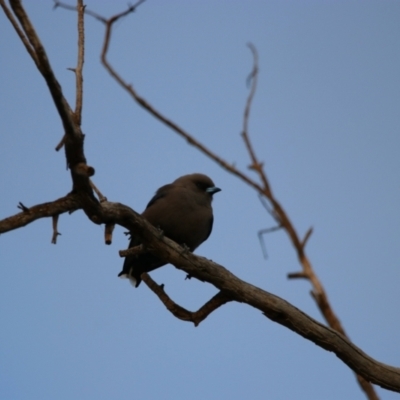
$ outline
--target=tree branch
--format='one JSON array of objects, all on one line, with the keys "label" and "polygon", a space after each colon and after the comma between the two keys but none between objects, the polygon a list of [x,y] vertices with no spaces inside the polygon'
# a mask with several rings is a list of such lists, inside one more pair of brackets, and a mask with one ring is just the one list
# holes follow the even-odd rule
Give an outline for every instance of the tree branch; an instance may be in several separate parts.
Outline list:
[{"label": "tree branch", "polygon": [[61,87],[54,75],[45,50],[33,26],[20,1],[18,0],[10,0],[10,4],[13,11],[19,22],[34,53],[33,57],[32,52],[28,50],[29,54],[31,55],[48,86],[64,126],[65,131],[71,134],[81,135],[72,121],[72,112],[65,98],[63,97]]},{"label": "tree branch", "polygon": [[13,15],[4,2],[4,0],[0,0],[0,4],[5,14],[11,23],[20,38],[24,45],[26,49],[37,66],[37,62],[36,55],[27,37],[23,31],[20,28],[17,21],[16,20]]},{"label": "tree branch", "polygon": [[211,159],[213,160],[223,168],[237,176],[249,185],[258,191],[262,191],[261,186],[237,169],[234,166],[212,152],[205,146],[198,141],[191,135],[172,121],[159,112],[134,90],[133,86],[124,81],[120,75],[115,70],[108,61],[107,57],[113,25],[121,16],[126,16],[121,13],[105,21],[106,27],[105,34],[101,56],[101,60],[105,68],[123,89],[127,91],[136,102],[158,120],[170,128],[186,140],[191,145],[197,148]]},{"label": "tree branch", "polygon": [[218,289],[229,299],[249,305],[259,310],[270,319],[288,328],[326,350],[334,352],[338,357],[354,371],[369,381],[389,390],[400,392],[400,369],[378,362],[367,355],[342,334],[320,323],[279,297],[241,280],[230,272],[224,267],[214,262],[186,251],[176,243],[164,236],[160,236],[158,229],[151,225],[137,213],[128,207],[118,203],[102,202],[99,218],[108,221],[113,221],[138,235],[148,251],[152,252],[162,259],[187,273],[191,276],[214,285]]},{"label": "tree branch", "polygon": [[78,21],[77,27],[78,31],[78,59],[77,66],[75,71],[76,79],[76,94],[75,117],[76,121],[79,126],[81,126],[82,115],[83,95],[83,74],[82,74],[84,59],[84,13],[85,7],[83,4],[83,0],[78,0],[78,5],[77,9]]},{"label": "tree branch", "polygon": [[[294,227],[285,211],[273,194],[265,171],[263,163],[258,160],[250,140],[248,132],[248,121],[250,110],[252,100],[256,91],[258,71],[258,55],[254,45],[248,44],[253,54],[253,69],[250,75],[252,80],[252,84],[246,104],[244,115],[243,131],[242,135],[252,163],[249,168],[255,171],[258,175],[263,185],[263,190],[258,194],[262,194],[272,205],[272,211],[270,213],[280,227],[286,231],[297,253],[299,261],[302,266],[303,271],[299,273],[289,274],[287,278],[304,278],[309,280],[313,287],[312,296],[325,319],[331,327],[347,337],[343,327],[330,304],[325,290],[322,284],[313,269],[311,263],[305,253],[305,246],[312,233],[312,227],[308,230],[303,240],[300,240]],[[377,400],[378,398],[372,385],[361,376],[357,375],[356,378],[361,388],[370,400]]]},{"label": "tree branch", "polygon": [[164,285],[159,285],[146,273],[142,273],[141,278],[152,291],[156,294],[166,307],[175,317],[184,321],[193,322],[196,327],[214,311],[221,306],[232,300],[220,291],[207,302],[198,310],[195,313],[187,310],[173,301],[171,299],[166,293],[164,289]]},{"label": "tree branch", "polygon": [[23,227],[36,220],[42,218],[51,217],[67,212],[71,212],[81,208],[79,197],[75,194],[71,193],[52,202],[43,203],[29,208],[17,214],[4,219],[0,221],[0,234]]}]

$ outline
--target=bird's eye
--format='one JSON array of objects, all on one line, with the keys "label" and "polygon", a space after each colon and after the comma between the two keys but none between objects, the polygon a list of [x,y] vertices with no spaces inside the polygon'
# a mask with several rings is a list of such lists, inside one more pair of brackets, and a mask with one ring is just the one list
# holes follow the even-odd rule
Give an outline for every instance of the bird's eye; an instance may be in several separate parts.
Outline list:
[{"label": "bird's eye", "polygon": [[207,189],[207,185],[204,185],[206,184],[200,182],[196,182],[196,185],[200,190],[205,191]]}]

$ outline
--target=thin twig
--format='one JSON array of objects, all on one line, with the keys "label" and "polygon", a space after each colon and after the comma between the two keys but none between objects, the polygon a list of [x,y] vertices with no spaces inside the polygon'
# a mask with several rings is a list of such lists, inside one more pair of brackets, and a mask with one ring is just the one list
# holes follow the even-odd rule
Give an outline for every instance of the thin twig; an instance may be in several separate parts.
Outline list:
[{"label": "thin twig", "polygon": [[[252,163],[250,168],[256,171],[263,184],[263,190],[259,192],[272,204],[272,210],[268,212],[274,217],[276,221],[287,233],[297,253],[299,261],[302,267],[303,271],[289,274],[287,278],[305,278],[309,280],[313,287],[312,296],[325,319],[330,326],[345,336],[347,336],[339,320],[329,302],[326,292],[314,271],[310,262],[305,252],[305,246],[312,233],[312,227],[308,230],[303,240],[301,241],[293,225],[282,206],[274,196],[270,187],[263,163],[259,162],[252,145],[248,133],[248,121],[251,104],[256,89],[258,70],[258,57],[256,49],[253,45],[249,45],[253,55],[253,69],[250,75],[252,79],[252,84],[246,104],[245,110],[242,136],[245,142]],[[374,400],[378,399],[373,386],[362,377],[356,374],[357,381],[364,392],[370,400]]]},{"label": "thin twig", "polygon": [[115,227],[115,224],[113,223],[107,223],[109,224],[105,224],[105,244],[110,245],[112,242],[112,234]]},{"label": "thin twig", "polygon": [[30,212],[29,208],[25,206],[25,205],[21,202],[20,201],[17,207],[17,208],[21,209],[24,213],[28,213]]},{"label": "thin twig", "polygon": [[145,252],[146,250],[142,243],[139,245],[132,247],[129,248],[125,250],[120,250],[119,253],[120,257],[135,256],[137,256]]},{"label": "thin twig", "polygon": [[268,259],[268,255],[265,242],[263,239],[263,235],[267,233],[269,233],[282,229],[282,226],[280,225],[277,226],[263,229],[258,232],[258,235],[259,239],[262,249],[264,258],[267,259]]},{"label": "thin twig", "polygon": [[252,101],[254,97],[256,91],[258,78],[259,67],[258,66],[258,55],[257,51],[255,47],[252,43],[248,43],[248,47],[249,47],[253,55],[253,68],[249,76],[248,81],[251,81],[251,88],[247,99],[244,113],[242,137],[244,141],[250,156],[252,164],[248,167],[258,173],[263,183],[264,190],[267,194],[267,197],[272,195],[268,180],[265,174],[261,173],[263,168],[263,164],[258,161],[256,157],[249,138],[248,131],[248,123]]},{"label": "thin twig", "polygon": [[78,4],[77,9],[78,13],[78,22],[77,26],[78,32],[78,59],[77,66],[75,70],[76,82],[76,94],[75,117],[76,121],[79,126],[81,125],[82,116],[83,94],[83,75],[82,73],[84,61],[84,42],[85,38],[84,33],[84,13],[85,7],[83,4],[83,0],[78,0]]},{"label": "thin twig", "polygon": [[[68,4],[58,1],[54,0],[54,4],[53,9],[57,9],[58,7],[69,10],[76,11],[77,11],[77,7],[76,6],[72,6]],[[106,19],[100,15],[96,13],[85,8],[84,13],[104,23],[106,23]]]},{"label": "thin twig", "polygon": [[112,17],[106,21],[106,27],[101,56],[101,60],[105,68],[110,74],[131,96],[137,103],[157,119],[173,130],[187,141],[191,145],[197,148],[207,156],[213,160],[223,168],[235,175],[257,191],[262,192],[263,190],[260,185],[230,164],[212,152],[205,146],[198,141],[191,135],[185,131],[175,123],[163,115],[152,106],[142,97],[137,93],[131,85],[124,81],[120,75],[115,70],[108,61],[107,57],[110,41],[113,25],[121,16],[125,16],[126,12]]},{"label": "thin twig", "polygon": [[[252,45],[249,46],[253,54],[254,60],[252,79],[252,87],[246,106],[243,136],[252,161],[252,167],[258,174],[263,185],[261,186],[240,171],[227,163],[195,139],[176,124],[164,116],[154,108],[143,98],[137,94],[132,85],[126,83],[121,77],[113,68],[107,59],[107,54],[110,42],[113,23],[118,20],[118,15],[107,20],[105,35],[101,57],[102,63],[113,78],[132,96],[135,101],[157,119],[169,127],[210,158],[215,161],[221,166],[244,181],[269,200],[272,206],[272,214],[275,218],[278,224],[283,226],[288,234],[298,254],[299,260],[308,276],[311,269],[311,264],[305,254],[303,247],[296,231],[283,208],[278,201],[273,195],[266,175],[263,168],[263,164],[258,161],[250,141],[247,130],[251,102],[256,88],[258,68],[257,53]],[[315,274],[310,274],[310,280],[319,299],[321,295],[328,305],[327,297],[322,285]],[[376,399],[373,387],[367,382],[358,376],[357,379],[370,399]],[[323,314],[329,325],[342,327],[339,321],[331,309],[331,312]],[[339,331],[344,334],[344,328]],[[320,307],[321,311],[325,310]]]},{"label": "thin twig", "polygon": [[[67,134],[77,136],[81,136],[81,132],[77,128],[72,119],[73,113],[63,95],[62,92],[61,86],[57,80],[51,67],[45,50],[27,14],[20,1],[16,0],[10,0],[10,5],[22,28],[30,45],[31,51],[27,48],[28,53],[30,54],[40,72],[46,81],[64,126],[64,128]],[[17,29],[13,24],[14,28]]]},{"label": "thin twig", "polygon": [[9,9],[4,2],[4,0],[0,0],[0,4],[3,9],[4,12],[14,28],[24,45],[26,49],[31,56],[37,66],[37,58],[35,52],[28,39],[24,32],[19,27],[18,23]]},{"label": "thin twig", "polygon": [[310,237],[313,232],[313,228],[311,226],[306,233],[305,236],[302,241],[301,244],[303,248],[304,249]]},{"label": "thin twig", "polygon": [[58,222],[59,214],[56,214],[52,216],[52,223],[53,233],[51,242],[52,244],[56,244],[57,242],[57,237],[62,234],[58,232]]},{"label": "thin twig", "polygon": [[100,202],[107,201],[107,199],[100,191],[96,186],[92,180],[90,180],[90,185],[93,190],[96,194],[97,195]]},{"label": "thin twig", "polygon": [[[176,124],[164,116],[154,108],[143,98],[137,94],[132,85],[126,83],[110,64],[107,58],[113,24],[118,20],[118,15],[107,20],[105,34],[101,56],[102,63],[110,74],[132,97],[138,104],[163,123],[187,140],[189,144],[193,145],[224,168],[241,179],[270,201],[272,208],[271,216],[272,214],[279,225],[283,226],[297,251],[299,260],[307,275],[311,269],[311,264],[306,256],[296,231],[283,208],[278,201],[273,195],[266,175],[263,169],[263,165],[258,161],[250,141],[247,130],[248,123],[247,121],[250,111],[251,102],[256,88],[258,67],[257,53],[254,46],[249,46],[253,54],[254,59],[252,77],[252,88],[246,104],[244,127],[244,132],[243,136],[252,161],[252,165],[258,174],[264,186],[261,186],[250,178],[220,158],[186,132]],[[327,297],[321,283],[315,275],[311,275],[310,280],[316,293],[321,294],[327,299]],[[337,317],[333,313],[323,314],[327,321],[330,325],[339,326]],[[343,328],[340,332],[344,333]]]},{"label": "thin twig", "polygon": [[55,150],[58,151],[64,146],[65,142],[65,133],[62,138],[56,147]]},{"label": "thin twig", "polygon": [[28,208],[21,203],[20,202],[18,208],[22,209],[22,212],[4,219],[0,220],[0,234],[23,227],[36,220],[42,218],[51,217],[54,215],[73,211],[81,208],[78,197],[76,194],[71,193],[52,202],[42,203]]}]

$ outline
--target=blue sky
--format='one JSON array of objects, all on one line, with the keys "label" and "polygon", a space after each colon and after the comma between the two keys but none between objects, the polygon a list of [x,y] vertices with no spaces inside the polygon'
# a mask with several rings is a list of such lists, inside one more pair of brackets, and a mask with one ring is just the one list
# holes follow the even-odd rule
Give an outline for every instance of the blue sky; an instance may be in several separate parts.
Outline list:
[{"label": "blue sky", "polygon": [[[259,158],[263,160],[275,194],[284,207],[301,235],[311,226],[315,229],[307,247],[308,254],[348,335],[362,350],[383,363],[400,366],[400,324],[398,316],[400,269],[400,154],[400,3],[396,1],[167,1],[146,1],[135,13],[117,23],[109,56],[114,66],[150,103],[223,158],[245,171],[249,162],[240,134],[252,59],[246,43],[250,41],[258,48],[260,69],[258,90],[251,110],[250,133]],[[263,317],[260,312],[242,304],[229,304],[218,310],[196,328],[173,317],[143,283],[137,290],[116,277],[123,264],[117,253],[128,245],[123,229],[116,228],[112,246],[103,245],[103,228],[91,224],[81,211],[60,217],[58,244],[51,245],[51,220],[41,220],[0,237],[0,319],[0,399],[196,399],[364,399],[352,373],[337,357]],[[252,190],[211,161],[133,103],[100,65],[99,56],[104,32],[101,23],[87,17],[83,126],[88,163],[96,169],[95,182],[110,201],[122,202],[141,212],[158,187],[188,173],[204,172],[223,190],[214,197],[214,233],[196,252],[223,265],[239,277],[285,299],[318,320],[323,321],[309,293],[310,285],[304,281],[287,281],[286,274],[299,270],[295,254],[283,231],[266,236],[269,259],[264,261],[257,236],[258,230],[274,225]],[[18,201],[30,206],[62,197],[72,188],[63,153],[53,151],[64,132],[45,84],[4,15],[0,13],[0,104],[1,116],[0,155],[1,219],[16,213]],[[76,25],[74,12],[52,9],[52,1],[24,2],[69,102],[74,103],[74,75],[66,69],[76,65]],[[196,310],[216,292],[210,285],[184,279],[185,275],[169,265],[151,274],[181,306]],[[126,1],[86,1],[88,7],[107,17],[126,8]],[[383,399],[399,398],[396,394],[376,388]]]}]

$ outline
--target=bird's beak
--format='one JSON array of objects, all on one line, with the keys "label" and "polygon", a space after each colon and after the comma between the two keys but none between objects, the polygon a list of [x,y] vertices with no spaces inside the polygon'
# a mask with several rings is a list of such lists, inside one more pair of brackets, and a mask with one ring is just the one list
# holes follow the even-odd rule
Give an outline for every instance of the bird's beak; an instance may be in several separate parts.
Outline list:
[{"label": "bird's beak", "polygon": [[220,191],[221,191],[221,189],[217,187],[213,186],[215,187],[210,187],[206,189],[206,192],[212,195]]}]

